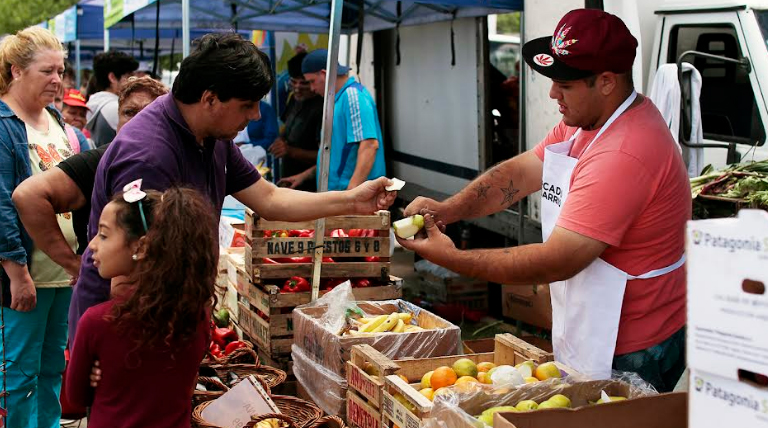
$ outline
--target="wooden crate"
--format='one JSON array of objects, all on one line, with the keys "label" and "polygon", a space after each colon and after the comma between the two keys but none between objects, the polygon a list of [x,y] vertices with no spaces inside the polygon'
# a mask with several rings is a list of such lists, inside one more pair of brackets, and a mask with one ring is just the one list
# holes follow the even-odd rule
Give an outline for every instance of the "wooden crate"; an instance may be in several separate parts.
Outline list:
[{"label": "wooden crate", "polygon": [[[324,257],[332,257],[336,262],[322,262],[321,278],[387,278],[390,270],[390,212],[380,210],[377,214],[341,216],[326,218],[326,231],[337,229],[371,229],[376,231],[376,237],[344,237],[336,238],[328,236],[324,238]],[[289,278],[293,276],[310,277],[312,272],[312,263],[296,263],[264,264],[263,258],[279,258],[313,256],[315,238],[299,237],[264,237],[264,230],[314,230],[315,221],[299,222],[268,221],[258,218],[251,210],[246,210],[246,223],[245,268],[253,283],[264,284],[275,283],[282,284],[276,280]],[[361,257],[379,257],[379,262],[364,262]]]},{"label": "wooden crate", "polygon": [[[261,286],[248,283],[245,273],[241,272],[238,278],[238,291],[241,297],[238,310],[239,313],[245,312],[245,317],[251,321],[245,327],[260,349],[264,350],[266,355],[276,358],[290,354],[294,331],[292,312],[295,307],[310,303],[310,292],[292,293],[281,293],[279,288],[275,286]],[[353,294],[357,300],[366,301],[391,300],[400,298],[402,294],[402,279],[391,276],[388,285],[353,289]],[[265,316],[260,316],[259,311]],[[321,295],[327,293],[323,291]]]},{"label": "wooden crate", "polygon": [[[552,354],[537,348],[510,334],[496,335],[494,352],[417,360],[409,360],[393,361],[400,368],[383,378],[383,386],[380,393],[379,410],[381,414],[380,427],[387,427],[392,424],[402,427],[421,427],[424,419],[430,416],[432,409],[432,402],[418,392],[421,378],[424,374],[441,366],[452,366],[455,361],[461,358],[467,358],[472,360],[476,363],[487,361],[499,365],[514,365],[531,360],[537,365],[553,360]],[[579,375],[576,371],[555,361],[555,363],[562,372],[568,375]],[[401,394],[409,404],[414,407],[415,411],[408,410],[403,404],[394,398],[394,394]],[[409,380],[408,384],[398,376],[403,375]],[[372,383],[377,379],[370,379]]]}]

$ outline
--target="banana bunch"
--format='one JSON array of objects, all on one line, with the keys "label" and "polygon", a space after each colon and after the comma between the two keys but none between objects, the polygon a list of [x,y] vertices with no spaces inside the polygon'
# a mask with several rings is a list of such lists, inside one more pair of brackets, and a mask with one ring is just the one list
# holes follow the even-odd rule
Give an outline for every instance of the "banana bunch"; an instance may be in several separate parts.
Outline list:
[{"label": "banana bunch", "polygon": [[282,421],[278,419],[274,418],[272,419],[268,419],[258,422],[255,426],[255,428],[282,428],[286,426],[288,426]]},{"label": "banana bunch", "polygon": [[371,335],[370,334],[390,332],[395,333],[403,333],[424,330],[422,327],[410,324],[413,317],[412,313],[402,312],[403,313],[395,312],[388,315],[382,315],[371,318],[359,318],[355,321],[358,325],[357,330],[351,329],[344,333],[355,336]]}]

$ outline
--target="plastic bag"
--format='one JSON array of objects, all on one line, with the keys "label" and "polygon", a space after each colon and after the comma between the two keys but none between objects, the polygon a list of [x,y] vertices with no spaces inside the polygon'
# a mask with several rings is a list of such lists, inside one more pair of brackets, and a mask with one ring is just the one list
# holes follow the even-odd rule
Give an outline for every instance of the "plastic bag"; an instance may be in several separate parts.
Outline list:
[{"label": "plastic bag", "polygon": [[[350,358],[351,348],[355,345],[368,344],[392,360],[411,358],[426,358],[459,354],[461,349],[460,331],[458,327],[441,318],[405,301],[395,300],[375,302],[355,301],[351,286],[348,282],[337,287],[313,303],[298,307],[293,312],[294,342],[292,349],[295,375],[309,395],[328,413],[339,414],[344,410],[347,390],[346,375],[346,363]],[[348,325],[350,318],[390,314],[394,312],[408,312],[412,314],[410,323],[421,326],[423,330],[402,333],[386,332],[368,336],[340,335]]]},{"label": "plastic bag", "polygon": [[254,165],[258,165],[261,163],[266,162],[267,154],[266,150],[260,146],[255,146],[248,144],[243,144],[240,148],[242,155],[250,162]]},{"label": "plastic bag", "polygon": [[318,405],[322,410],[331,415],[339,416],[344,414],[346,406],[346,395],[348,387],[346,379],[313,361],[300,347],[292,345],[293,372],[298,382],[302,385],[312,401]]}]

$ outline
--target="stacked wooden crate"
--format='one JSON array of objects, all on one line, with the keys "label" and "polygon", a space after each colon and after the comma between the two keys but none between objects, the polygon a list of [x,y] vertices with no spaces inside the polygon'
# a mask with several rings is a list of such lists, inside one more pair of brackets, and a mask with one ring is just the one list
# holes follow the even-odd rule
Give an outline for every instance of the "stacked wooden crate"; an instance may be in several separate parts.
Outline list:
[{"label": "stacked wooden crate", "polygon": [[[310,302],[310,292],[281,292],[285,282],[292,277],[302,277],[311,282],[312,262],[272,264],[275,259],[279,261],[297,257],[313,257],[315,238],[295,236],[273,236],[275,231],[313,230],[316,222],[288,222],[263,220],[247,209],[245,219],[246,242],[242,269],[237,270],[236,287],[239,297],[238,310],[239,324],[259,348],[260,357],[268,364],[290,371],[290,356],[294,333],[292,317],[293,308]],[[402,280],[389,275],[390,267],[390,212],[382,211],[376,214],[332,217],[326,219],[326,235],[335,230],[369,230],[372,236],[360,237],[324,237],[324,257],[332,258],[333,262],[327,261],[322,264],[321,277],[326,281],[335,278],[337,283],[349,279],[370,279],[371,286],[352,290],[356,299],[365,301],[396,299],[402,297]],[[321,289],[321,295],[327,291]]]}]

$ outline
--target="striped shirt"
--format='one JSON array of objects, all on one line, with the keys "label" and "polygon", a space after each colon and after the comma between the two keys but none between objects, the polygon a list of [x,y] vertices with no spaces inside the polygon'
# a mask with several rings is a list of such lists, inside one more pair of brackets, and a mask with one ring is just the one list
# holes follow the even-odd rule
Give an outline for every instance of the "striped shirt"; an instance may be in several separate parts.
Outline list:
[{"label": "striped shirt", "polygon": [[[357,153],[359,142],[368,139],[377,139],[379,144],[373,167],[367,178],[373,179],[386,175],[382,134],[375,103],[370,93],[360,84],[356,82],[354,77],[349,77],[343,88],[335,96],[333,129],[331,146],[328,190],[345,190],[354,172],[357,161]],[[320,168],[320,151],[317,158],[318,171]]]}]

